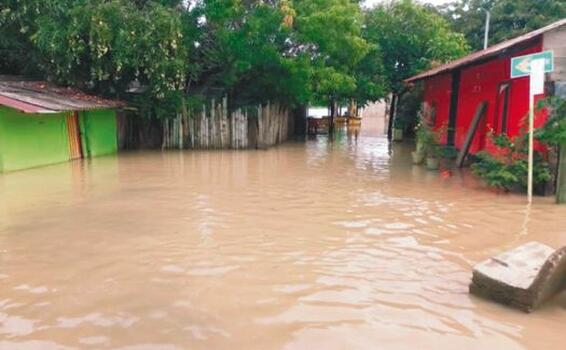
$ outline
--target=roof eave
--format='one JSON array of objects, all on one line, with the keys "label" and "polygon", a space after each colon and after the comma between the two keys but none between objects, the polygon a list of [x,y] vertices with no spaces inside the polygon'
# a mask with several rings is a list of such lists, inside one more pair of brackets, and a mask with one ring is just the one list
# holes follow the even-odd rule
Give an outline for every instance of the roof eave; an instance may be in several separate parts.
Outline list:
[{"label": "roof eave", "polygon": [[449,72],[466,66],[475,64],[479,61],[487,60],[506,52],[509,50],[522,44],[539,38],[546,33],[562,27],[566,25],[566,19],[562,19],[547,26],[506,41],[502,42],[483,50],[475,52],[471,54],[438,67],[404,80],[405,83],[414,83],[421,80]]}]

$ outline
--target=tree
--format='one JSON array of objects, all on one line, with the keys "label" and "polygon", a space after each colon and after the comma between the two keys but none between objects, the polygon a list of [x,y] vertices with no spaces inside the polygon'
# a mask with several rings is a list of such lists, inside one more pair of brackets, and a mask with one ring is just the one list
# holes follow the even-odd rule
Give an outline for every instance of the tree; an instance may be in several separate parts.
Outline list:
[{"label": "tree", "polygon": [[192,46],[190,35],[195,24],[187,21],[182,11],[176,11],[179,4],[169,1],[164,5],[158,2],[115,0],[106,1],[97,0],[93,1],[75,1],[67,7],[46,8],[36,17],[37,29],[30,38],[41,58],[43,70],[49,78],[63,84],[76,86],[104,95],[124,97],[129,87],[135,82],[147,87],[143,100],[154,102],[156,111],[165,108],[164,114],[176,109],[180,104],[175,102],[179,100],[183,94],[188,77],[191,73],[189,57]]},{"label": "tree", "polygon": [[394,1],[363,14],[356,0],[91,0],[7,0],[7,7],[0,11],[0,43],[6,53],[0,60],[0,72],[29,73],[29,66],[48,79],[104,95],[130,99],[129,89],[134,85],[145,87],[141,101],[156,114],[173,116],[182,111],[188,96],[198,99],[228,95],[232,108],[278,100],[291,106],[316,101],[329,104],[335,117],[338,102],[355,101],[360,104],[382,98],[390,88],[397,94],[403,89],[402,80],[429,66],[433,60],[445,61],[457,55],[466,48],[460,37],[448,30],[446,23],[428,9],[409,0]]},{"label": "tree", "polygon": [[473,50],[479,50],[483,48],[485,19],[486,15],[485,10],[489,10],[491,14],[491,22],[489,43],[494,44],[506,40],[539,28],[566,17],[566,3],[562,0],[458,0],[437,8],[451,24],[452,28],[465,34]]},{"label": "tree", "polygon": [[361,36],[362,19],[358,4],[350,0],[323,0],[237,1],[204,0],[200,5],[204,20],[204,34],[198,50],[203,69],[197,84],[199,91],[228,91],[232,101],[242,104],[261,103],[275,99],[291,104],[305,103],[315,100],[335,106],[337,100],[353,95],[357,87],[353,69],[367,53],[369,46]]},{"label": "tree", "polygon": [[[351,100],[355,102],[356,105],[361,106],[380,100],[386,97],[389,91],[389,84],[387,80],[385,69],[383,63],[383,55],[380,47],[376,43],[370,46],[369,50],[362,60],[360,60],[354,69],[353,75],[356,81],[356,87],[354,91],[350,96]],[[366,30],[363,30],[363,37],[369,42],[371,42],[371,38],[367,36]]]},{"label": "tree", "polygon": [[357,87],[354,71],[359,62],[365,57],[370,50],[370,46],[361,35],[363,20],[359,4],[351,0],[300,0],[294,2],[297,15],[293,40],[296,44],[297,51],[308,56],[312,64],[312,87],[315,99],[330,105],[331,114],[330,119],[330,132],[333,132],[333,120],[337,113],[338,102],[343,99],[355,95]]},{"label": "tree", "polygon": [[40,61],[35,52],[35,48],[30,38],[37,29],[36,17],[48,8],[65,8],[69,5],[69,1],[57,1],[47,0],[43,1],[31,0],[4,0],[0,9],[0,72],[7,74],[23,74],[36,75],[41,74]]},{"label": "tree", "polygon": [[[396,104],[400,97],[407,89],[404,80],[420,72],[429,68],[434,64],[445,63],[465,55],[468,51],[468,46],[463,35],[455,32],[451,29],[447,21],[429,8],[412,0],[394,0],[379,5],[367,11],[365,19],[365,37],[367,41],[380,49],[383,63],[383,74],[386,84],[393,95],[391,115],[394,115]],[[389,133],[391,133],[393,118],[389,117]]]},{"label": "tree", "polygon": [[277,99],[288,104],[303,103],[309,99],[309,62],[303,56],[292,51],[293,46],[290,37],[292,33],[292,19],[295,13],[293,9],[287,1],[268,1],[204,0],[199,9],[203,19],[203,36],[199,39],[196,60],[201,66],[201,73],[197,79],[195,92],[207,94],[228,94],[233,104],[242,105],[262,103]]},{"label": "tree", "polygon": [[546,108],[549,114],[548,118],[543,126],[535,131],[535,136],[541,141],[551,147],[559,154],[558,167],[556,182],[556,202],[562,204],[566,203],[566,99],[555,96],[541,102],[538,108]]},{"label": "tree", "polygon": [[391,91],[396,94],[401,93],[405,88],[404,80],[420,72],[429,68],[435,63],[445,63],[465,55],[468,51],[468,46],[464,37],[450,28],[448,22],[422,5],[412,0],[399,0],[388,2],[377,6],[366,13],[365,29],[367,40],[381,48],[385,74]]}]

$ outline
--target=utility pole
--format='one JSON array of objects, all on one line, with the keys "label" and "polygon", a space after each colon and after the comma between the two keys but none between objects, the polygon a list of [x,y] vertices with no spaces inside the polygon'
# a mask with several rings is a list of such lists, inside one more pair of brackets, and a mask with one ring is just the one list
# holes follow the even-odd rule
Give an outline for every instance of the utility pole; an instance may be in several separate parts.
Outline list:
[{"label": "utility pole", "polygon": [[484,50],[488,48],[489,36],[490,23],[490,19],[491,15],[489,10],[484,9],[484,10],[486,13],[485,34],[484,32]]}]

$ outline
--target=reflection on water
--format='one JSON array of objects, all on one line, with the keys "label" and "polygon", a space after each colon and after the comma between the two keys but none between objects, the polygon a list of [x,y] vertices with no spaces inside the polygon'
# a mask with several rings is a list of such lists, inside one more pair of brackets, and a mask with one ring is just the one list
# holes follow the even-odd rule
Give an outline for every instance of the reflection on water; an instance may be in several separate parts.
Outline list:
[{"label": "reflection on water", "polygon": [[291,143],[267,151],[141,152],[0,175],[0,349],[417,349],[563,349],[566,314],[566,294],[529,316],[467,295],[471,265],[499,251],[533,239],[557,247],[566,244],[566,208],[553,205],[550,199],[537,198],[526,223],[524,197],[491,193],[463,173],[444,178],[410,164],[410,149],[399,145],[389,146],[385,139],[351,130],[338,135],[338,141],[328,142],[323,136],[304,143]]}]

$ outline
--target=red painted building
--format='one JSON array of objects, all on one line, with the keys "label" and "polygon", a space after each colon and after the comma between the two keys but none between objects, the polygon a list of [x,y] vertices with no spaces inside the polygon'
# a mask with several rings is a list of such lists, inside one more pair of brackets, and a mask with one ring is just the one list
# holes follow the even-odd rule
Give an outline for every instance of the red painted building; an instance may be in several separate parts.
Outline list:
[{"label": "red painted building", "polygon": [[[487,103],[487,110],[480,122],[470,147],[471,154],[491,147],[487,135],[491,129],[496,133],[504,133],[515,137],[525,125],[529,107],[529,77],[511,79],[511,59],[518,56],[550,50],[554,51],[555,61],[555,71],[547,76],[547,88],[544,95],[535,96],[537,101],[551,92],[552,82],[566,82],[566,18],[538,30],[488,48],[418,75],[407,80],[408,83],[424,83],[424,102],[434,110],[436,128],[447,127],[447,133],[444,137],[444,142],[459,149],[462,147],[475,113],[482,101]],[[536,112],[535,127],[545,122],[545,112]]]}]

